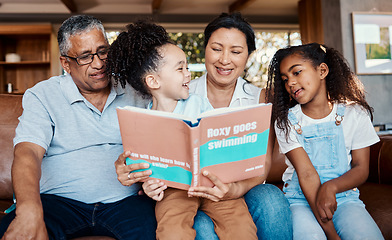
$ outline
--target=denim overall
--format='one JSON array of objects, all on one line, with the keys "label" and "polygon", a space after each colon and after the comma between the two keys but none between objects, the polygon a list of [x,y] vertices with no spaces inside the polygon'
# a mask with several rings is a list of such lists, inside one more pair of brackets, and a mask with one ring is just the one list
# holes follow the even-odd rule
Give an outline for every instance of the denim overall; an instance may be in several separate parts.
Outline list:
[{"label": "denim overall", "polygon": [[[345,105],[340,105],[339,103],[337,110],[335,121],[326,122],[303,127],[301,127],[296,117],[290,108],[288,116],[290,123],[297,133],[297,139],[307,153],[320,178],[321,184],[325,182],[338,177],[342,175],[350,169],[350,166],[348,162],[342,125],[343,118],[345,110]],[[292,179],[285,182],[283,190],[291,205],[308,205],[307,201],[301,189],[296,171],[294,171]],[[357,188],[336,194],[336,198],[338,205],[344,202],[350,201],[361,202],[359,199],[359,192]]]}]

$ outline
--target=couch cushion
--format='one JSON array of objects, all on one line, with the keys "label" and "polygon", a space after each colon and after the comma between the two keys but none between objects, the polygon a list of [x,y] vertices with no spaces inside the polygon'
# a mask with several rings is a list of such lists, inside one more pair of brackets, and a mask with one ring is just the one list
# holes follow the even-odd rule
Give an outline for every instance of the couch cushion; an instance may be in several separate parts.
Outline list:
[{"label": "couch cushion", "polygon": [[0,94],[0,199],[12,199],[13,191],[12,192],[11,173],[11,167],[13,159],[13,139],[15,135],[15,129],[18,123],[18,118],[22,113],[22,95]]},{"label": "couch cushion", "polygon": [[12,140],[15,134],[16,125],[0,125],[0,199],[8,199],[12,198],[13,193],[11,179],[11,168],[13,157],[13,145]]},{"label": "couch cushion", "polygon": [[392,212],[392,185],[380,184],[367,182],[359,187],[361,200],[365,203],[366,208],[377,224],[383,234],[385,239],[392,239],[392,230],[391,226]]}]

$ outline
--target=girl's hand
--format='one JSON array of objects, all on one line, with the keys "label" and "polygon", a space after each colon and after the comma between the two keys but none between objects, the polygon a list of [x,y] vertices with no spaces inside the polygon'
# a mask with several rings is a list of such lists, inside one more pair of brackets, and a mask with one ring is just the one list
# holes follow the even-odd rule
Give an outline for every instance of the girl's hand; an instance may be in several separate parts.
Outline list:
[{"label": "girl's hand", "polygon": [[161,201],[164,195],[164,191],[167,187],[164,183],[156,179],[152,179],[143,183],[142,187],[146,195],[147,195],[154,200],[159,201]]},{"label": "girl's hand", "polygon": [[317,193],[316,202],[316,207],[318,212],[320,216],[320,221],[325,222],[331,220],[333,215],[337,208],[336,197],[336,193],[343,192],[355,188],[365,182],[368,176],[369,172],[369,165],[370,147],[366,147],[360,149],[352,150],[351,155],[352,153],[351,169],[338,178],[332,179],[324,183],[319,189]]},{"label": "girl's hand", "polygon": [[322,222],[326,222],[332,220],[334,212],[336,211],[337,207],[336,195],[336,191],[333,185],[328,182],[324,182],[326,183],[322,184],[318,191],[316,199],[316,206]]},{"label": "girl's hand", "polygon": [[325,227],[324,231],[326,235],[328,240],[341,240],[340,236],[337,233],[332,223],[332,221],[330,222],[328,222],[329,227]]},{"label": "girl's hand", "polygon": [[235,190],[235,183],[224,184],[220,179],[210,172],[205,171],[204,170],[203,175],[211,180],[214,185],[214,187],[191,187],[188,191],[188,196],[193,197],[201,197],[209,199],[216,202],[223,200],[238,198],[242,196],[237,196],[234,194]]},{"label": "girl's hand", "polygon": [[122,153],[115,162],[115,166],[117,175],[117,178],[123,186],[130,186],[135,183],[146,179],[152,174],[152,170],[148,170],[140,172],[131,172],[133,171],[141,169],[145,169],[149,168],[149,164],[147,163],[141,163],[126,165],[126,158],[130,156],[131,152],[127,151],[127,152]]}]

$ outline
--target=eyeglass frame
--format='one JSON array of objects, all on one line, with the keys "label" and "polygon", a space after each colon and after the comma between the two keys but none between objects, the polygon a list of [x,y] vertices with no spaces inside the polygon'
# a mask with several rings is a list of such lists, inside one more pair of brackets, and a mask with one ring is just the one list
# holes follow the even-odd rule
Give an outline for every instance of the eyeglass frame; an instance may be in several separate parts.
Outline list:
[{"label": "eyeglass frame", "polygon": [[[109,49],[103,49],[101,50],[100,50],[95,53],[86,54],[86,56],[70,57],[72,56],[65,55],[61,55],[61,56],[69,58],[75,61],[79,66],[83,66],[89,64],[90,64],[94,61],[94,57],[95,55],[102,61],[106,60],[107,59],[107,55],[106,58],[102,59],[101,58],[98,54],[106,51],[106,55],[108,53]],[[90,56],[91,61],[87,63],[81,64],[79,63],[79,59],[82,57],[86,57],[87,59],[87,56]]]}]

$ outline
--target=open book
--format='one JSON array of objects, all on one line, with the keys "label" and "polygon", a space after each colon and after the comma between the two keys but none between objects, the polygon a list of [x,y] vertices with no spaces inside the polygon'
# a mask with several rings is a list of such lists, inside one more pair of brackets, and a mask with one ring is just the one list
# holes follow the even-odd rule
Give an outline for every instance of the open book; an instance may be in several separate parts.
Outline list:
[{"label": "open book", "polygon": [[117,108],[118,117],[124,150],[132,152],[131,157],[126,159],[127,164],[145,162],[149,163],[152,171],[151,178],[161,179],[167,186],[186,190],[191,186],[213,186],[212,182],[201,174],[205,169],[218,176],[224,183],[228,183],[263,175],[267,150],[272,104],[259,104],[250,106],[233,108],[220,108],[205,112],[197,119],[189,119],[182,115],[172,113],[132,107]]}]

